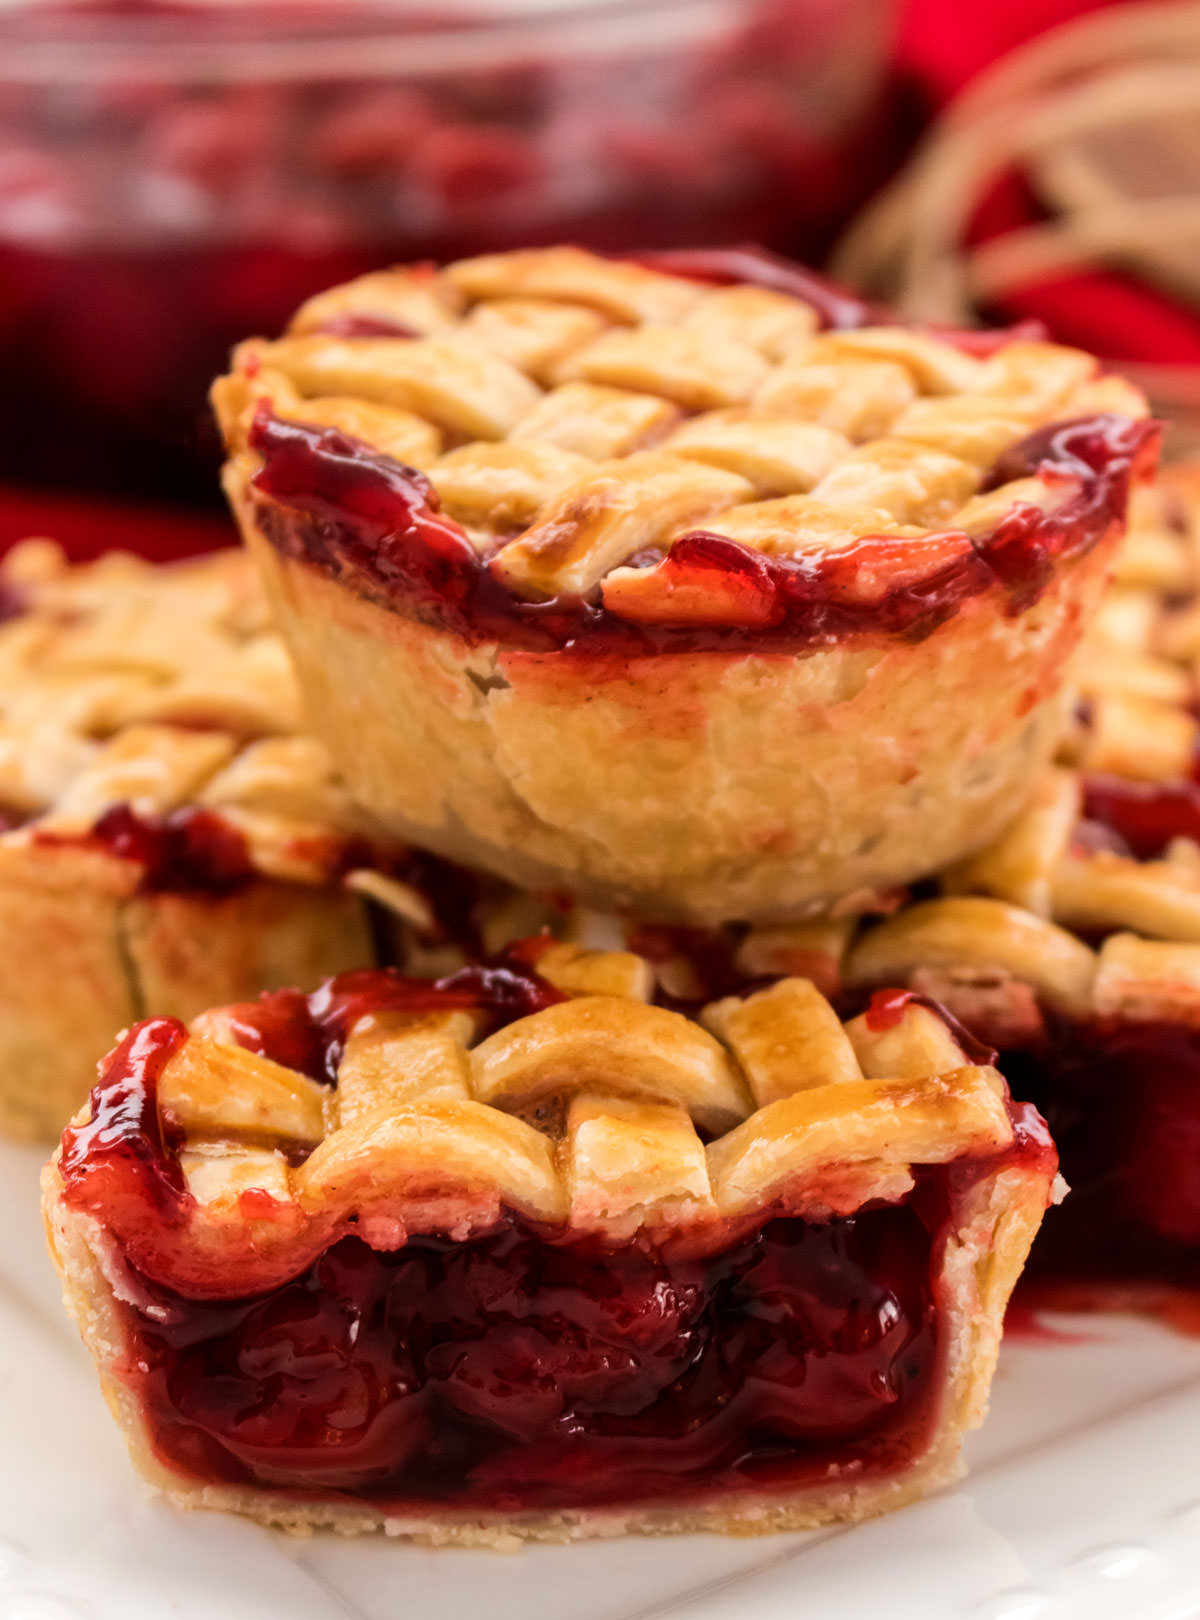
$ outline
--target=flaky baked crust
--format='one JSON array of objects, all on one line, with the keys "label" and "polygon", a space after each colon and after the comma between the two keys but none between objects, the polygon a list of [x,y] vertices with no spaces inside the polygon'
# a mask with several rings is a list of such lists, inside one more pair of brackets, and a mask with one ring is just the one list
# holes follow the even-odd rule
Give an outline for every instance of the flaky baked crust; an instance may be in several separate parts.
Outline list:
[{"label": "flaky baked crust", "polygon": [[[269,626],[262,594],[244,557],[233,551],[161,569],[119,553],[73,569],[49,541],[19,546],[0,567],[0,595],[14,612],[0,630],[0,1133],[51,1141],[78,1106],[113,1032],[152,1010],[187,1018],[216,1003],[373,961],[365,901],[341,882],[348,846],[357,841],[365,860],[377,831],[351,804],[320,745],[299,733],[299,701],[284,650]],[[238,871],[162,871],[163,839],[189,815]]]},{"label": "flaky baked crust", "polygon": [[[714,286],[565,249],[369,277],[307,305],[284,340],[244,345],[214,395],[231,454],[225,486],[295,658],[310,716],[359,799],[403,837],[525,885],[546,885],[669,921],[802,916],[859,889],[908,882],[994,837],[1054,748],[1069,657],[1098,604],[1119,526],[1119,499],[1082,547],[1070,544],[1030,590],[980,561],[1014,510],[1071,531],[1079,483],[1001,458],[1034,427],[1099,411],[1142,413],[1139,397],[1076,350],[1013,342],[983,359],[946,340],[886,326],[823,333],[804,299],[754,286]],[[405,486],[410,518],[380,519],[379,492],[401,463],[423,470]],[[372,539],[355,532],[344,477],[383,480],[369,500]],[[407,338],[332,337],[353,314],[391,319]],[[415,588],[407,573],[427,519],[442,561]],[[817,594],[819,618],[784,603],[799,581]],[[436,597],[446,568],[462,586],[451,613]],[[330,453],[341,468],[328,483],[316,462]]]},{"label": "flaky baked crust", "polygon": [[[330,738],[357,796],[406,839],[529,888],[565,887],[586,903],[626,908],[657,919],[712,924],[732,918],[787,917],[823,908],[853,890],[891,887],[970,850],[1000,831],[1030,778],[1052,753],[1066,713],[1058,694],[1076,633],[1099,599],[1107,564],[1103,547],[1064,572],[1036,606],[1014,621],[983,597],[919,644],[812,652],[802,660],[779,655],[662,654],[612,665],[476,646],[354,595],[262,542],[247,511],[242,525],[285,634],[305,640],[304,689],[314,729]],[[356,691],[354,727],[343,724],[344,691]],[[405,782],[402,809],[393,789]]]},{"label": "flaky baked crust", "polygon": [[[631,1503],[599,1510],[523,1513],[438,1509],[404,1518],[343,1496],[216,1485],[184,1477],[157,1456],[135,1389],[121,1375],[126,1350],[120,1312],[125,1260],[137,1265],[139,1241],[117,1210],[84,1209],[63,1181],[76,1150],[68,1143],[44,1173],[46,1227],[67,1303],[99,1371],[104,1392],[144,1479],[178,1505],[234,1511],[293,1529],[325,1525],[347,1533],[374,1529],[427,1542],[478,1545],[704,1529],[747,1534],[859,1520],[901,1505],[960,1475],[960,1436],[983,1419],[1007,1300],[1051,1195],[1052,1163],[1004,1156],[1015,1135],[998,1074],[972,1065],[947,1024],[916,1001],[880,1025],[865,1017],[843,1026],[810,982],[793,978],[707,1007],[698,1023],[645,1001],[654,986],[649,965],[626,953],[600,953],[540,942],[539,980],[566,996],[478,1041],[464,1012],[361,1015],[348,1031],[333,1093],[228,1042],[234,1022],[220,1009],[200,1019],[161,1072],[159,1098],[182,1142],[172,1153],[186,1179],[183,1248],[201,1286],[213,1287],[211,1264],[236,1251],[244,1285],[259,1291],[295,1266],[279,1244],[317,1253],[352,1221],[359,1234],[438,1231],[465,1240],[508,1210],[630,1243],[724,1230],[723,1223],[780,1211],[818,1219],[906,1196],[915,1167],[981,1154],[983,1168],[957,1205],[934,1284],[942,1345],[936,1418],[922,1447],[889,1477],[832,1478],[800,1489],[752,1492],[686,1506]],[[243,1196],[249,1187],[269,1188],[277,1214],[255,1226]],[[292,1148],[292,1169],[266,1147],[283,1138]],[[336,983],[319,1003],[326,1011],[339,997]],[[694,1124],[716,1133],[705,1150]],[[311,1153],[300,1163],[294,1146],[307,1139]]]},{"label": "flaky baked crust", "polygon": [[1060,751],[1062,761],[1090,774],[1109,774],[1147,784],[1193,777],[1200,733],[1197,717],[1197,673],[1200,660],[1200,462],[1166,463],[1155,481],[1133,491],[1127,533],[1116,556],[1113,580],[1078,657],[1074,673],[1081,700]]}]

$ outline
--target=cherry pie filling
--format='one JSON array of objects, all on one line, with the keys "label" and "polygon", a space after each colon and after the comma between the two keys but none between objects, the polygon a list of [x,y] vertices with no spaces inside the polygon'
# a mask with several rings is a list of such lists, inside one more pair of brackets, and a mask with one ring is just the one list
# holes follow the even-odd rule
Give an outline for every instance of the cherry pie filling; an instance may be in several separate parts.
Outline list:
[{"label": "cherry pie filling", "polygon": [[1102,1305],[1110,1299],[1139,1296],[1149,1305],[1182,1292],[1200,1297],[1200,1030],[1169,1022],[1133,1022],[1113,1018],[1049,1028],[1044,1040],[1000,1052],[998,1067],[1044,1113],[1060,1151],[1063,1171],[1072,1195],[1047,1218],[1030,1257],[1026,1282],[1051,1300]]},{"label": "cherry pie filling", "polygon": [[[1033,1101],[1050,1125],[1072,1195],[1044,1221],[1021,1286],[1054,1302],[1096,1306],[1128,1299],[1168,1311],[1182,1323],[1180,1297],[1195,1299],[1188,1325],[1200,1332],[1200,1027],[1198,1024],[1110,1017],[1071,1022],[1043,1009],[1036,1035],[1016,1045],[981,1026],[974,1033],[999,1047],[998,1065],[1016,1093]],[[1076,835],[1084,844],[1143,861],[1161,858],[1174,838],[1200,838],[1200,789],[1193,782],[1145,783],[1099,774],[1084,778],[1083,820]]]},{"label": "cherry pie filling", "polygon": [[864,634],[922,639],[951,617],[964,601],[998,587],[1011,613],[1023,611],[1045,591],[1061,561],[1094,548],[1121,522],[1128,488],[1157,441],[1156,424],[1102,414],[1037,429],[1002,455],[982,485],[986,489],[1033,474],[1076,481],[1077,489],[1053,513],[1018,501],[988,536],[970,541],[949,531],[938,557],[924,538],[918,578],[912,578],[913,542],[902,537],[866,536],[849,547],[796,557],[766,555],[716,532],[697,530],[674,540],[666,554],[634,557],[633,563],[659,569],[672,594],[680,599],[718,589],[728,617],[696,623],[633,623],[589,596],[524,602],[504,588],[455,521],[440,513],[436,491],[421,473],[341,432],[282,420],[261,404],[248,440],[263,462],[252,482],[255,522],[273,548],[382,604],[451,630],[469,641],[494,640],[536,650],[563,648],[602,654],[717,650],[735,644],[751,629],[762,650],[794,652]]},{"label": "cherry pie filling", "polygon": [[[385,1252],[345,1229],[264,1285],[247,1250],[198,1256],[186,1239],[193,1203],[172,1151],[173,1129],[155,1105],[156,1078],[186,1032],[172,1020],[153,1020],[133,1032],[112,1056],[92,1100],[92,1120],[65,1133],[61,1170],[67,1203],[102,1219],[122,1278],[115,1303],[125,1336],[118,1376],[135,1396],[159,1461],[196,1481],[264,1487],[286,1495],[348,1498],[397,1515],[442,1509],[512,1514],[648,1501],[680,1503],[891,1475],[922,1457],[940,1420],[947,1348],[941,1292],[943,1253],[973,1186],[1004,1163],[1044,1167],[1054,1151],[1036,1114],[1014,1106],[1015,1139],[1006,1153],[917,1171],[917,1187],[902,1204],[866,1206],[853,1216],[814,1223],[773,1211],[692,1233],[681,1229],[623,1244],[531,1222],[511,1212],[466,1239],[420,1234]],[[388,973],[346,975],[310,998],[286,991],[237,1011],[238,1040],[320,1078],[334,1072],[345,1033],[367,1008],[478,1007],[500,1024],[559,999],[526,963],[513,959],[429,986]],[[269,1197],[242,1193],[247,1219],[268,1214]]]}]

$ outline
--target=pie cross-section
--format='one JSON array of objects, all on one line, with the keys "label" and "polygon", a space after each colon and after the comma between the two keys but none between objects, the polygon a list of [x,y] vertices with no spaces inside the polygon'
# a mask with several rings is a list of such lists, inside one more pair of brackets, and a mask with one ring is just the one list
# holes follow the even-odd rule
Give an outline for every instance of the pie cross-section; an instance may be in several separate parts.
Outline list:
[{"label": "pie cross-section", "polygon": [[956,1474],[960,1434],[983,1415],[1005,1302],[1053,1189],[1056,1157],[1040,1122],[929,1007],[909,997],[843,1025],[809,982],[789,979],[710,1006],[699,1020],[655,1003],[651,970],[634,956],[552,944],[544,938],[432,985],[385,972],[343,975],[307,998],[287,991],[181,1023],[155,1018],[133,1028],[112,1054],[44,1178],[51,1243],[73,1309],[139,1468],[179,1503],[244,1511],[266,1520],[495,1544],[637,1530],[794,1528],[881,1512]]}]

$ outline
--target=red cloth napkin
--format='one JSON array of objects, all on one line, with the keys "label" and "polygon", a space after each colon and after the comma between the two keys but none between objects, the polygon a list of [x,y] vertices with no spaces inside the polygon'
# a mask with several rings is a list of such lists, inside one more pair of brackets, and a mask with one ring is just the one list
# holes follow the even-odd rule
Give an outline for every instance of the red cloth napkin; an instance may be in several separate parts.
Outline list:
[{"label": "red cloth napkin", "polygon": [[897,45],[897,63],[903,73],[918,83],[937,107],[950,100],[957,91],[986,66],[1040,34],[1115,0],[1005,0],[1000,4],[963,6],[960,0],[908,0],[903,7]]},{"label": "red cloth napkin", "polygon": [[181,558],[229,544],[236,539],[231,520],[218,513],[201,513],[81,495],[61,495],[0,485],[0,553],[26,536],[48,536],[59,541],[73,560],[86,561],[109,549],[127,549],[161,562]]}]

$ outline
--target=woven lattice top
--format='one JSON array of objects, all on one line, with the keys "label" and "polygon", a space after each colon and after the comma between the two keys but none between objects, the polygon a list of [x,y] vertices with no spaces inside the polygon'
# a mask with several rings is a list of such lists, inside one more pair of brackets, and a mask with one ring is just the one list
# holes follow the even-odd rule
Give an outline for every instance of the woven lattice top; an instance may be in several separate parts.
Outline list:
[{"label": "woven lattice top", "polygon": [[1114,581],[1080,653],[1075,673],[1084,702],[1062,752],[1063,761],[1091,772],[1107,773],[1153,784],[1193,775],[1200,730],[1196,720],[1200,656],[1200,479],[1194,464],[1165,467],[1156,483],[1137,488],[1131,496],[1128,531],[1118,555]]},{"label": "woven lattice top", "polygon": [[[0,805],[11,828],[0,840],[9,847],[88,837],[119,809],[154,827],[201,810],[235,834],[254,871],[298,882],[319,882],[344,868],[351,845],[362,851],[379,832],[351,802],[320,743],[299,731],[299,704],[287,655],[271,627],[252,571],[241,553],[225,553],[159,568],[117,552],[93,564],[71,567],[51,542],[29,541],[9,553],[0,570],[0,584],[15,613],[0,626]],[[137,839],[112,826],[108,849],[135,861]]]},{"label": "woven lattice top", "polygon": [[[201,1015],[189,1032],[161,1019],[135,1029],[106,1066],[91,1109],[64,1138],[63,1175],[111,1151],[121,1132],[105,1129],[108,1089],[118,1096],[128,1125],[129,1077],[164,1034],[169,1052],[157,1079],[157,1118],[171,1123],[169,1157],[179,1166],[192,1233],[202,1245],[250,1227],[258,1255],[330,1237],[348,1222],[386,1248],[413,1230],[461,1234],[494,1220],[501,1209],[623,1241],[641,1229],[701,1232],[772,1210],[827,1216],[911,1191],[914,1167],[1005,1150],[1014,1139],[1002,1078],[970,1057],[940,1015],[908,997],[844,1024],[809,980],[787,978],[746,996],[711,1003],[695,1019],[653,1003],[654,971],[632,952],[599,952],[543,940],[529,943],[538,970],[516,969],[525,1004],[514,1009],[512,972],[493,982],[474,969],[434,987],[384,974],[349,975],[305,1000],[293,994]],[[322,1051],[305,1074],[293,1066],[298,1050],[313,1051],[314,1031]]]},{"label": "woven lattice top", "polygon": [[998,457],[1040,424],[1108,412],[1144,415],[1140,395],[1081,351],[1042,342],[1012,341],[978,354],[966,343],[897,325],[821,331],[819,311],[800,297],[759,285],[714,285],[561,247],[374,274],[310,300],[281,341],[244,343],[214,396],[231,449],[244,450],[264,402],[275,418],[334,428],[426,474],[447,517],[515,598],[584,596],[599,587],[605,607],[620,617],[651,622],[717,614],[712,602],[684,601],[679,582],[652,566],[680,536],[702,530],[771,558],[824,557],[870,535],[909,542],[888,552],[888,570],[905,569],[904,583],[948,566],[947,531],[965,553],[1020,500],[1051,511],[1071,496],[1071,481],[1018,477],[981,492]]}]

